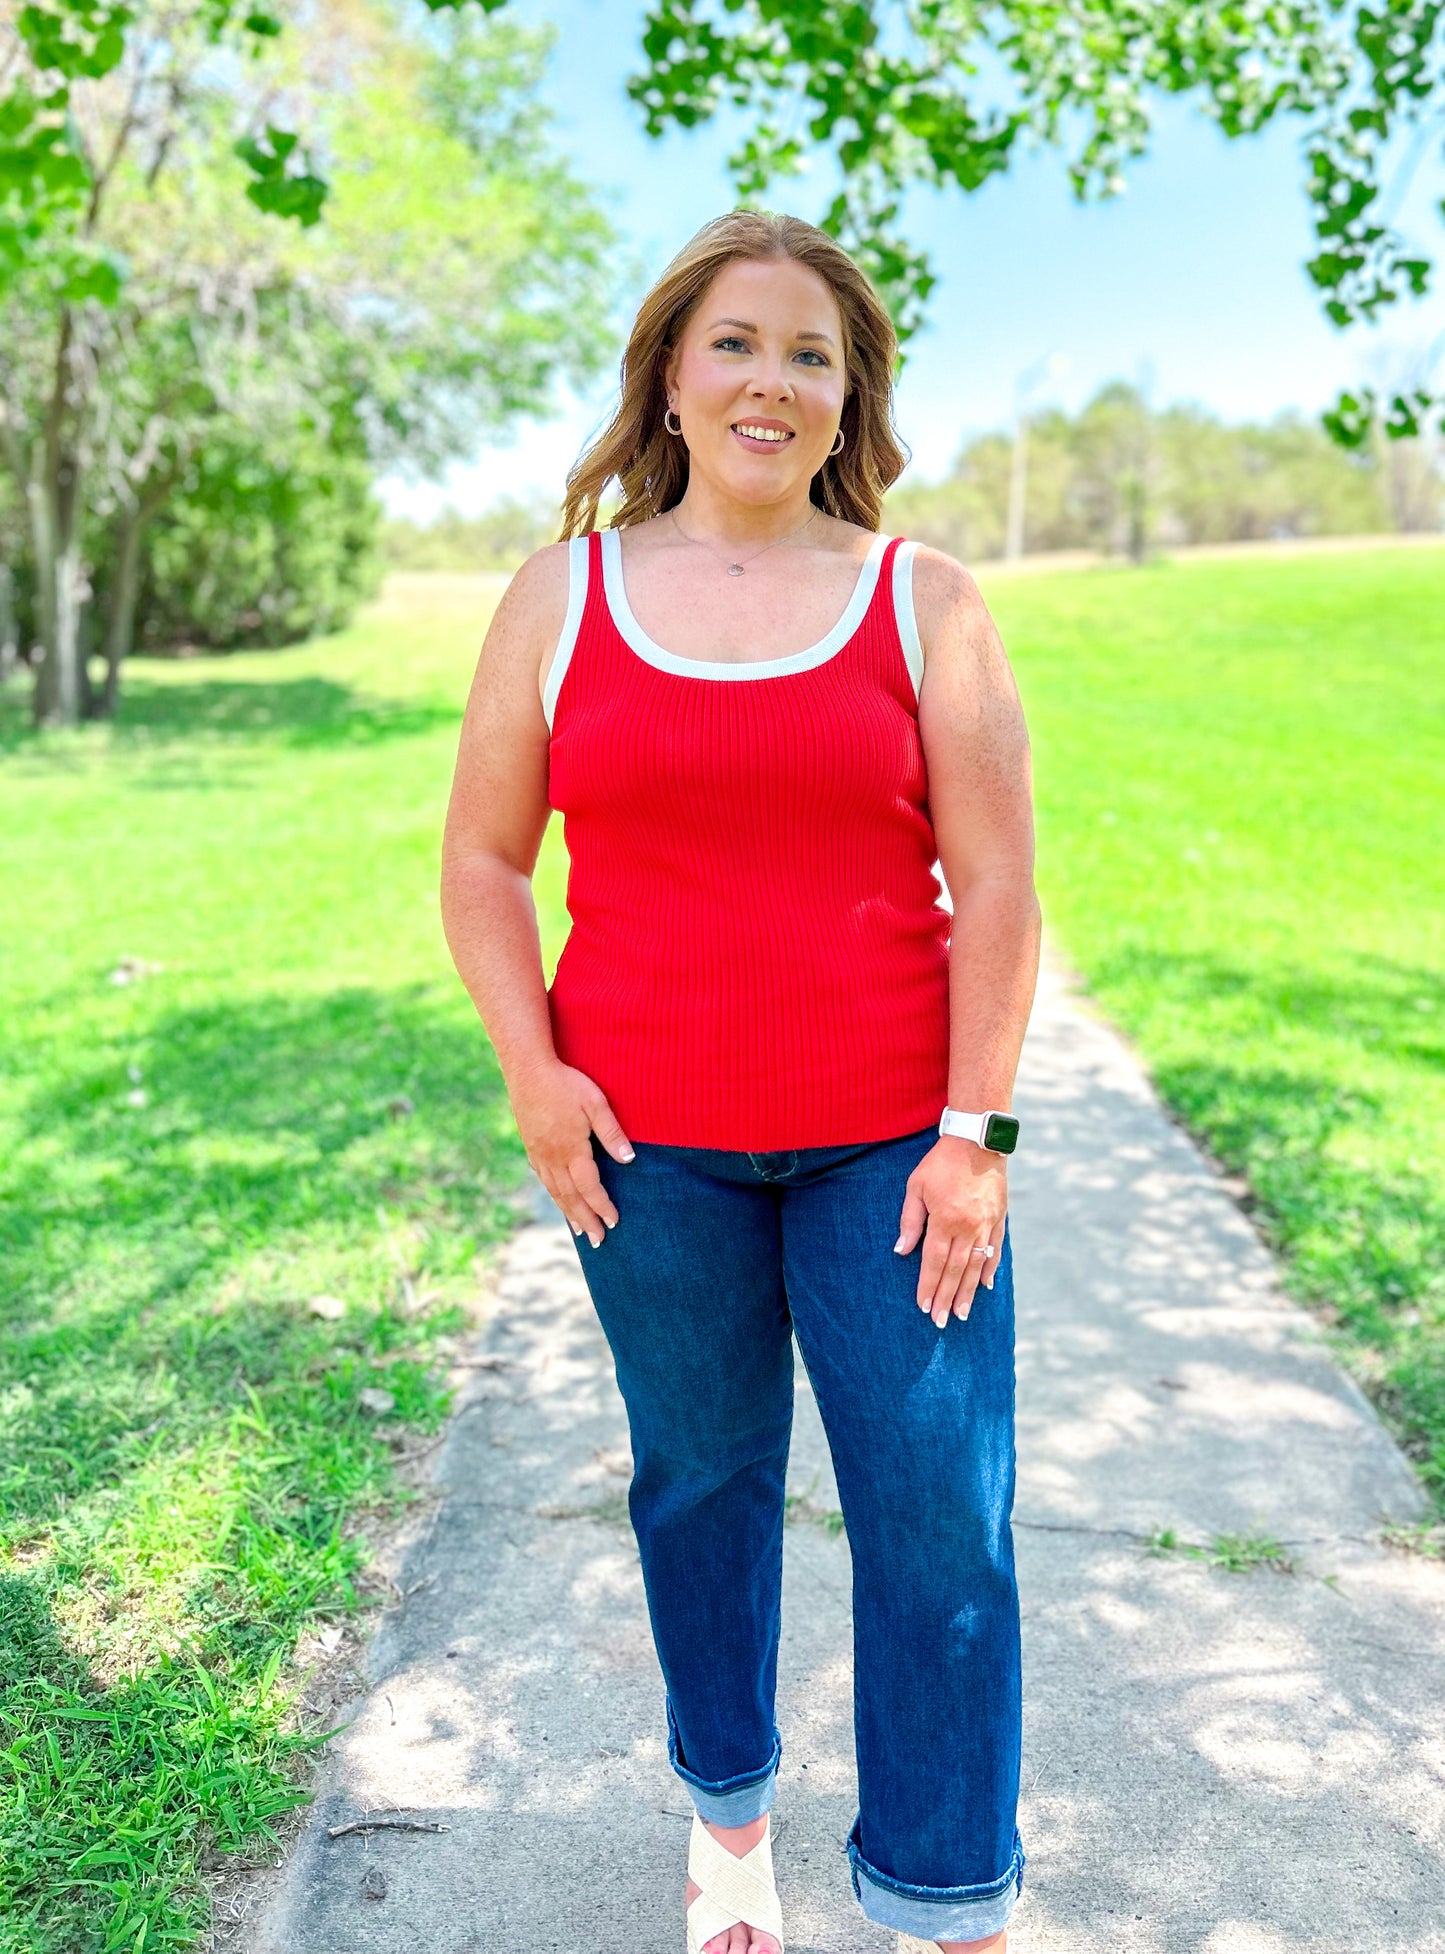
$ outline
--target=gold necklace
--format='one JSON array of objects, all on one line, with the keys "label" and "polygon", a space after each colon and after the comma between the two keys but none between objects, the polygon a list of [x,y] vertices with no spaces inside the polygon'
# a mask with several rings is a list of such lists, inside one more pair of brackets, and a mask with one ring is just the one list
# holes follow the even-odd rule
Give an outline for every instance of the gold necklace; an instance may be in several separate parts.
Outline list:
[{"label": "gold necklace", "polygon": [[[814,504],[810,516],[797,530],[763,547],[742,561],[729,561],[726,566],[728,575],[740,575],[744,573],[745,564],[752,561],[766,551],[800,534],[805,530],[821,510]],[[677,522],[674,511],[670,509],[667,513],[672,518],[675,530],[683,539],[702,547],[706,547],[716,556],[716,552],[701,539],[688,536]]]}]

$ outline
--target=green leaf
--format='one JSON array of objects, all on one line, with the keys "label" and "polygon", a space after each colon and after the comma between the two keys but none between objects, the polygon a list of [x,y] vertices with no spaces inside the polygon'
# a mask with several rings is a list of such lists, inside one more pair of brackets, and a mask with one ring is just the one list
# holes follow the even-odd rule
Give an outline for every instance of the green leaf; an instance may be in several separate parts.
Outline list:
[{"label": "green leaf", "polygon": [[92,298],[105,306],[113,305],[118,299],[124,280],[124,270],[120,263],[109,255],[78,263],[60,286],[60,296],[68,302],[76,303]]},{"label": "green leaf", "polygon": [[285,218],[294,218],[303,228],[316,224],[329,191],[326,181],[307,169],[290,170],[291,160],[304,161],[304,152],[298,152],[299,135],[268,124],[263,138],[244,137],[234,145],[235,152],[253,172],[257,180],[246,187],[247,197],[262,211]]}]

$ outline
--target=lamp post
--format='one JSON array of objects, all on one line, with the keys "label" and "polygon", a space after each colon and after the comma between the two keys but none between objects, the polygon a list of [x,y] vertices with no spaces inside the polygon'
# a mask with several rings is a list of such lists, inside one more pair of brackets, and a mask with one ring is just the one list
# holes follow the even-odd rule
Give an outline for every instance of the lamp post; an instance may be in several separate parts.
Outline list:
[{"label": "lamp post", "polygon": [[1071,363],[1067,354],[1053,353],[1019,374],[1015,381],[1014,429],[1012,446],[1004,557],[1011,561],[1023,556],[1025,543],[1027,483],[1027,400],[1044,378],[1059,378],[1068,371]]}]

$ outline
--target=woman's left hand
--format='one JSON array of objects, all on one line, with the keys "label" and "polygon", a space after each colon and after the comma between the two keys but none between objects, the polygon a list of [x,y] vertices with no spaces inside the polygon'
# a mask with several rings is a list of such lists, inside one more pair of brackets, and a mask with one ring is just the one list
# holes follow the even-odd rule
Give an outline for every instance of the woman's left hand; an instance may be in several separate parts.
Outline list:
[{"label": "woman's left hand", "polygon": [[910,1254],[926,1226],[917,1302],[941,1329],[951,1313],[966,1320],[979,1282],[992,1289],[1003,1241],[1007,1206],[1007,1158],[957,1136],[942,1136],[908,1177],[896,1253]]}]

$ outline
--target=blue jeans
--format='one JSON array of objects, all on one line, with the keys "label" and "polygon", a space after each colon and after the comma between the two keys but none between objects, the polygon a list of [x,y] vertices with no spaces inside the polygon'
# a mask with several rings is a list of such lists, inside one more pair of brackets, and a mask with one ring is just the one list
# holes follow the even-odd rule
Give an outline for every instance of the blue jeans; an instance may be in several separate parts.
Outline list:
[{"label": "blue jeans", "polygon": [[992,1290],[979,1286],[970,1316],[938,1329],[915,1302],[922,1252],[894,1253],[907,1177],[938,1139],[934,1127],[885,1141],[760,1154],[635,1142],[635,1160],[618,1164],[593,1135],[598,1172],[621,1217],[599,1245],[574,1237],[586,1282],[615,1359],[635,1456],[629,1502],[667,1699],[670,1760],[705,1821],[740,1826],[770,1809],[781,1747],[774,1712],[783,1552],[784,1491],[793,1402],[792,1336],[795,1331],[830,1444],[853,1563],[855,1727],[860,1810],[847,1844],[855,1893],[870,1919],[925,1939],[980,1940],[1002,1928],[1021,1889],[1024,1856],[1016,1824],[1021,1725],[1020,1632],[1010,1519],[1015,1484],[1012,1261],[1007,1226]]}]

